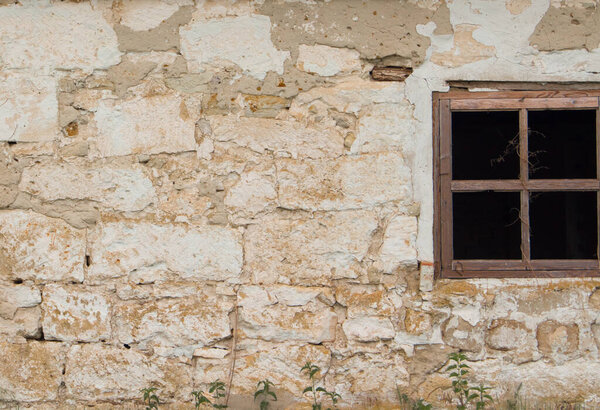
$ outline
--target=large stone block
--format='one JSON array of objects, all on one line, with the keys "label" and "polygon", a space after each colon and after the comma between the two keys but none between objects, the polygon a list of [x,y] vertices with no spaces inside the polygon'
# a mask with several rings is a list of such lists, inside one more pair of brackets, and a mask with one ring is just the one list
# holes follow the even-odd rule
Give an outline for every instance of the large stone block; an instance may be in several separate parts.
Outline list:
[{"label": "large stone block", "polygon": [[24,169],[19,188],[23,191],[31,194],[44,201],[51,201],[63,199],[84,200],[90,200],[100,203],[104,207],[120,211],[139,211],[156,201],[156,193],[151,181],[144,173],[142,168],[138,165],[127,167],[109,164],[102,164],[88,165],[80,160],[76,162],[39,163]]},{"label": "large stone block", "polygon": [[46,285],[43,292],[43,301],[42,306],[43,316],[42,323],[45,339],[51,340],[91,342],[109,339],[111,335],[110,317],[111,305],[107,298],[102,295],[100,290],[94,291],[94,288],[83,288],[76,286]]},{"label": "large stone block", "polygon": [[85,231],[76,229],[59,219],[50,218],[31,211],[11,210],[9,211],[0,211],[0,277],[7,279],[30,279],[40,281],[56,281],[67,280],[81,282],[84,276],[83,268],[85,253]]},{"label": "large stone block", "polygon": [[88,239],[91,256],[91,264],[88,270],[88,278],[93,281],[101,281],[106,278],[120,277],[146,267],[161,267],[185,279],[210,280],[236,280],[241,272],[243,254],[241,235],[239,231],[226,227],[211,225],[191,226],[180,224],[154,224],[147,222],[129,220],[131,221],[110,222],[97,225],[95,229],[89,233]]},{"label": "large stone block", "polygon": [[125,400],[138,399],[142,388],[153,386],[158,387],[163,398],[174,397],[184,397],[188,401],[191,384],[191,366],[160,358],[151,358],[132,349],[120,348],[98,344],[79,344],[71,347],[67,356],[65,379],[67,393],[70,397],[81,400]]},{"label": "large stone block", "polygon": [[389,294],[383,286],[357,285],[338,286],[335,291],[335,296],[337,303],[347,308],[347,313],[348,317],[353,318],[376,315],[391,316],[395,311],[395,307],[399,308],[402,304],[401,299],[391,291]]},{"label": "large stone block", "polygon": [[538,343],[538,348],[544,355],[563,354],[569,354],[575,352],[579,347],[579,328],[577,324],[562,324],[553,320],[548,320],[539,324],[537,330],[536,335]]},{"label": "large stone block", "polygon": [[95,117],[98,130],[97,138],[92,145],[94,154],[104,157],[137,154],[175,153],[195,150],[196,146],[194,137],[195,127],[195,122],[188,112],[183,100],[178,94],[161,90],[157,93],[150,88],[147,95],[137,95],[125,100],[104,99],[99,102]]},{"label": "large stone block", "polygon": [[0,285],[0,317],[7,319],[12,319],[18,308],[24,308],[33,307],[41,303],[41,294],[39,289],[35,287],[27,285],[14,285],[10,286],[6,285]]},{"label": "large stone block", "polygon": [[228,17],[219,19],[194,21],[180,29],[182,55],[188,60],[188,68],[194,72],[201,72],[210,67],[219,67],[235,65],[239,66],[244,73],[259,79],[264,79],[268,71],[274,71],[282,75],[284,61],[290,56],[289,52],[280,51],[275,48],[271,40],[271,25],[269,17],[260,15]]},{"label": "large stone block", "polygon": [[2,72],[0,76],[0,93],[2,100],[0,100],[0,141],[27,142],[53,141],[59,135],[58,128],[58,104],[56,96],[56,80],[52,77],[28,75],[20,72]]},{"label": "large stone block", "polygon": [[531,342],[530,339],[533,333],[523,323],[512,320],[500,319],[494,321],[488,330],[486,337],[486,342],[489,347],[498,350],[506,350],[523,349]]},{"label": "large stone block", "polygon": [[262,218],[255,224],[248,227],[245,237],[245,269],[253,275],[255,282],[265,283],[322,284],[333,279],[346,278],[356,278],[363,269],[361,263],[367,254],[372,236],[377,227],[377,217],[368,211],[348,211],[315,216],[310,219],[287,218],[282,215],[276,214]]},{"label": "large stone block", "polygon": [[413,116],[413,106],[407,99],[398,104],[375,104],[364,110],[358,118],[356,139],[351,146],[351,153],[357,153],[392,151],[410,152],[413,150],[416,130],[417,121]]},{"label": "large stone block", "polygon": [[210,123],[214,140],[222,142],[230,142],[249,149],[260,154],[272,154],[280,157],[303,158],[314,158],[337,157],[343,154],[344,146],[343,136],[334,128],[327,128],[317,125],[307,126],[299,122],[260,118],[238,118],[230,114],[229,116],[210,116]]},{"label": "large stone block", "polygon": [[452,316],[442,324],[442,338],[447,345],[467,351],[475,352],[480,351],[483,346],[483,335],[480,328],[471,324],[459,316]]},{"label": "large stone block", "polygon": [[348,319],[341,325],[348,339],[361,342],[370,342],[393,339],[396,333],[393,325],[389,318],[382,317],[358,317],[360,318]]},{"label": "large stone block", "polygon": [[268,287],[249,286],[240,288],[239,297],[239,329],[245,337],[277,342],[290,341],[308,342],[316,344],[334,340],[337,321],[337,316],[332,309],[333,297],[330,290],[326,288],[310,288],[283,286]]},{"label": "large stone block", "polygon": [[0,55],[6,68],[19,69],[49,70],[60,69],[66,70],[79,69],[89,72],[95,69],[102,69],[118,63],[120,59],[116,35],[112,28],[103,17],[100,9],[90,4],[27,2],[23,4],[16,4],[0,8]]},{"label": "large stone block", "polygon": [[390,202],[409,202],[412,198],[411,172],[401,155],[394,153],[385,153],[376,155],[366,155],[347,157],[331,160],[309,160],[301,161],[290,159],[281,159],[276,161],[278,173],[278,189],[280,204],[287,209],[320,210],[338,210],[364,208],[370,208]]},{"label": "large stone block", "polygon": [[27,343],[13,344],[0,341],[0,402],[7,401],[20,401],[27,402],[47,400],[56,400],[62,379],[62,362],[61,344],[52,342],[42,342],[32,341]]},{"label": "large stone block", "polygon": [[145,349],[152,348],[158,354],[162,356],[177,356],[186,355],[191,357],[196,348],[209,345],[217,341],[230,337],[231,333],[229,317],[229,313],[233,308],[233,299],[225,297],[202,293],[202,294],[179,299],[164,299],[153,302],[126,304],[117,306],[114,311],[115,333],[121,343],[136,344]]},{"label": "large stone block", "polygon": [[383,240],[375,266],[386,273],[392,273],[397,269],[401,267],[409,267],[416,268],[417,264],[417,257],[416,242],[418,226],[417,218],[413,216],[399,215],[395,215],[389,221],[385,229]]},{"label": "large stone block", "polygon": [[6,319],[0,315],[0,334],[7,336],[7,340],[18,342],[24,342],[23,338],[34,339],[41,337],[41,327],[40,322],[41,314],[41,310],[39,306],[27,308],[17,308],[11,319]]}]

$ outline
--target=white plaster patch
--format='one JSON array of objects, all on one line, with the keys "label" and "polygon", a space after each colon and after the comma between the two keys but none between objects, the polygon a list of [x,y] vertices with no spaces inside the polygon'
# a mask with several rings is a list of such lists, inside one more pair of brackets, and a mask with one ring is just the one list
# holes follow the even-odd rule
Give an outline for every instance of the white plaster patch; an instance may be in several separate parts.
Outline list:
[{"label": "white plaster patch", "polygon": [[398,215],[391,219],[386,228],[382,245],[379,251],[379,260],[375,263],[384,273],[393,273],[395,269],[401,266],[417,266],[417,254],[415,246],[417,231],[417,218],[412,216]]},{"label": "white plaster patch", "polygon": [[179,8],[178,4],[152,0],[126,0],[121,2],[119,9],[119,13],[121,18],[120,23],[135,31],[145,31],[159,26],[161,22],[167,19],[176,12]]},{"label": "white plaster patch", "polygon": [[49,3],[32,1],[8,6],[0,7],[0,59],[7,68],[18,69],[52,70],[57,69],[80,69],[90,73],[93,69],[102,69],[118,63],[121,55],[118,46],[116,34],[99,11],[92,8],[91,3],[76,4],[72,3]]},{"label": "white plaster patch", "polygon": [[[58,137],[58,104],[56,96],[56,82],[55,78],[16,72],[2,72],[0,76],[0,141],[32,142],[51,141]],[[0,62],[3,54],[0,50]]]},{"label": "white plaster patch", "polygon": [[360,60],[360,54],[355,50],[336,48],[323,45],[314,45],[312,46],[303,44],[299,46],[299,53],[296,65],[299,70],[323,76],[334,76],[340,74],[347,74],[353,72],[360,71],[361,67]]},{"label": "white plaster patch", "polygon": [[221,19],[206,21],[197,21],[180,28],[181,42],[181,52],[188,61],[188,68],[193,72],[201,72],[211,66],[223,66],[223,64],[234,64],[238,66],[247,74],[259,79],[264,79],[268,71],[274,71],[282,75],[284,61],[290,56],[289,52],[276,50],[271,40],[271,25],[269,17],[260,15],[251,16],[227,17]]}]

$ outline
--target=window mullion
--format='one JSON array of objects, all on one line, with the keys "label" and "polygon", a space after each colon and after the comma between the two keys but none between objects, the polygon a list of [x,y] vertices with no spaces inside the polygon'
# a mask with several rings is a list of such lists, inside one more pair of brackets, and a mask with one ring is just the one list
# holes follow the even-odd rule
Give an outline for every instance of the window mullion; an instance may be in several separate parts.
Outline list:
[{"label": "window mullion", "polygon": [[529,178],[528,137],[527,110],[523,108],[519,110],[519,147],[520,169],[520,180],[522,184],[520,217],[521,223],[521,241],[522,259],[528,268],[530,263],[530,238],[529,203],[529,192],[527,188]]}]

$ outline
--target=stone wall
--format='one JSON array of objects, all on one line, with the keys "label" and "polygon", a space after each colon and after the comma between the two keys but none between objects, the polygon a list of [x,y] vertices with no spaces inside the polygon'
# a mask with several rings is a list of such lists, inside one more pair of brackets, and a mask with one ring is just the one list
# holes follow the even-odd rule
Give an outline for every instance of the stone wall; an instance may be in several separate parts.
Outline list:
[{"label": "stone wall", "polygon": [[[591,279],[433,280],[432,193],[432,91],[446,91],[449,81],[600,81],[599,9],[593,0],[456,0],[289,2],[258,1],[126,0],[84,2],[0,0],[0,406],[47,408],[133,406],[144,386],[157,386],[161,399],[175,407],[190,406],[191,392],[218,378],[232,382],[230,406],[249,409],[256,382],[267,377],[275,383],[281,405],[299,407],[306,381],[299,371],[308,359],[322,368],[323,385],[341,394],[343,407],[393,406],[397,401],[396,388],[444,407],[449,381],[442,372],[449,351],[466,350],[477,379],[493,386],[494,397],[511,396],[520,382],[522,398],[599,404],[600,281]],[[375,64],[413,67],[405,82],[375,82],[368,75]]]}]

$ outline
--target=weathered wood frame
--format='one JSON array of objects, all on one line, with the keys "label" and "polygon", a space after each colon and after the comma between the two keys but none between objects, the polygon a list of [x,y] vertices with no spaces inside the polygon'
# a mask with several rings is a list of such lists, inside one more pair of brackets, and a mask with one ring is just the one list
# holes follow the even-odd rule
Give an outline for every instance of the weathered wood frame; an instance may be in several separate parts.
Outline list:
[{"label": "weathered wood frame", "polygon": [[[434,216],[434,242],[435,272],[437,278],[498,278],[521,277],[569,277],[600,276],[600,259],[586,260],[530,260],[529,207],[529,192],[542,191],[597,191],[598,231],[600,235],[600,90],[560,91],[518,91],[484,92],[454,91],[433,94]],[[530,180],[528,166],[528,141],[527,110],[538,109],[596,109],[596,179],[574,179]],[[451,111],[512,110],[519,112],[519,140],[520,178],[513,180],[452,180]],[[452,192],[475,192],[488,190],[521,193],[520,223],[522,260],[453,260]],[[600,258],[600,240],[597,254]]]}]

